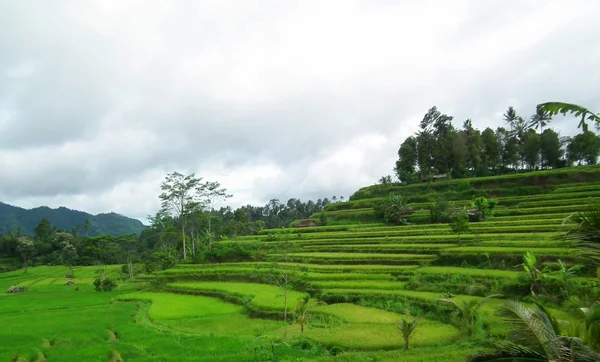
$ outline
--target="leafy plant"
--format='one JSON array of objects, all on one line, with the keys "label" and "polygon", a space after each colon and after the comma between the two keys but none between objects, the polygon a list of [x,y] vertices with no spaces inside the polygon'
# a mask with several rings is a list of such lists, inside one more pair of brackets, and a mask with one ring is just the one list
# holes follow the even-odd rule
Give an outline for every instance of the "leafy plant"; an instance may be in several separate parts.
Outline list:
[{"label": "leafy plant", "polygon": [[584,107],[579,105],[561,102],[547,102],[537,105],[537,110],[546,113],[546,112],[552,115],[557,115],[559,112],[563,115],[572,114],[576,117],[581,117],[580,123],[578,124],[578,128],[582,128],[584,132],[588,130],[588,126],[586,121],[592,121],[596,122],[597,127],[600,123],[600,115],[594,113],[588,109]]},{"label": "leafy plant", "polygon": [[590,362],[600,360],[600,355],[584,344],[581,339],[561,335],[556,320],[549,315],[547,311],[538,305],[530,308],[519,301],[507,301],[499,308],[498,313],[507,323],[510,329],[505,340],[495,342],[493,348],[490,352],[472,356],[468,360],[472,362],[505,361],[521,361]]},{"label": "leafy plant", "polygon": [[109,278],[98,278],[93,282],[96,291],[110,291],[114,289],[117,285],[117,283],[113,281]]},{"label": "leafy plant", "polygon": [[577,249],[582,257],[587,259],[597,266],[600,266],[600,205],[596,204],[588,210],[575,213],[571,215],[564,220],[563,224],[571,224],[572,226],[565,234],[558,237],[568,243],[573,247]]},{"label": "leafy plant", "polygon": [[486,297],[479,301],[475,300],[463,301],[459,305],[459,303],[452,299],[446,298],[441,298],[440,301],[453,305],[456,309],[459,320],[459,326],[466,331],[467,336],[471,337],[473,334],[475,325],[479,317],[479,311],[482,306],[491,298],[503,296],[500,294],[494,294]]},{"label": "leafy plant", "polygon": [[578,264],[570,267],[563,263],[561,259],[558,259],[557,262],[558,266],[558,270],[552,272],[552,268],[553,267],[549,266],[543,269],[543,272],[558,274],[558,278],[562,281],[563,285],[563,289],[566,297],[569,298],[569,279],[577,273],[583,266]]},{"label": "leafy plant", "polygon": [[389,224],[393,224],[402,225],[407,224],[406,216],[412,214],[413,210],[406,206],[404,198],[400,195],[390,193],[387,199],[380,204],[378,208],[379,213],[382,213],[384,218],[385,222]]},{"label": "leafy plant", "polygon": [[306,327],[311,317],[311,308],[315,305],[324,304],[321,302],[311,303],[310,298],[307,294],[305,297],[298,300],[296,307],[295,314],[296,322],[300,325],[301,333],[303,334]]},{"label": "leafy plant", "polygon": [[404,342],[404,349],[408,351],[410,341],[416,332],[417,330],[417,319],[415,319],[411,322],[409,322],[404,318],[396,322],[396,326],[402,335]]},{"label": "leafy plant", "polygon": [[458,241],[460,244],[460,234],[469,232],[469,219],[466,213],[462,212],[453,214],[451,222],[450,221],[449,225],[453,233],[458,234]]},{"label": "leafy plant", "polygon": [[543,275],[543,271],[540,270],[536,258],[533,252],[527,251],[523,257],[523,263],[521,264],[528,278],[530,285],[530,292],[532,296],[536,296],[536,289],[538,293],[541,288],[542,279]]},{"label": "leafy plant", "polygon": [[498,203],[498,201],[494,199],[489,199],[483,196],[477,198],[472,201],[471,206],[473,208],[477,211],[476,218],[479,221],[484,221],[489,217],[493,215],[493,210]]}]

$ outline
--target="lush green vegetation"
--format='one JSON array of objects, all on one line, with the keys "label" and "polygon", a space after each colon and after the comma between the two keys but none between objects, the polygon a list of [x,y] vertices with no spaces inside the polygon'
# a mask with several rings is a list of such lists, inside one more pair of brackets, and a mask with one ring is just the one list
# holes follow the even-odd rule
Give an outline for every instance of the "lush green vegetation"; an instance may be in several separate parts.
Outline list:
[{"label": "lush green vegetation", "polygon": [[[60,232],[44,221],[32,237],[13,234],[3,236],[0,287],[5,291],[14,286],[18,292],[0,294],[0,336],[5,342],[0,347],[0,360],[194,360],[223,361],[283,360],[288,361],[466,361],[468,357],[517,352],[493,341],[511,338],[515,317],[557,319],[540,330],[549,345],[578,347],[592,357],[600,345],[600,323],[595,318],[600,292],[597,273],[600,239],[600,212],[596,209],[600,193],[600,168],[593,166],[407,185],[377,185],[359,190],[349,202],[328,203],[312,210],[312,215],[300,212],[295,228],[281,228],[279,222],[257,223],[237,214],[228,220],[220,210],[198,206],[211,197],[226,198],[226,192],[214,184],[198,184],[187,191],[193,212],[179,215],[167,204],[149,228],[140,235],[88,237],[84,232]],[[118,285],[110,291],[95,291],[94,282],[114,281]],[[165,201],[175,180],[173,174],[163,189]],[[460,237],[452,222],[460,215]],[[352,214],[355,222],[342,224]]]}]

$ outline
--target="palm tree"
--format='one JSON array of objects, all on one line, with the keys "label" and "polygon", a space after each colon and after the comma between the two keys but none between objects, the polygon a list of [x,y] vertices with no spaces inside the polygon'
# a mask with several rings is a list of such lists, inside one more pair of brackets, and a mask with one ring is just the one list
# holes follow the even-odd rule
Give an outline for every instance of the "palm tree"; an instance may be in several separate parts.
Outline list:
[{"label": "palm tree", "polygon": [[[552,119],[552,115],[547,111],[541,108],[536,108],[536,113],[531,116],[531,120],[530,127],[535,128],[539,128],[539,132],[541,136],[543,131],[543,127],[550,123]],[[544,166],[543,165],[543,152],[541,152],[540,156],[540,167]]]},{"label": "palm tree", "polygon": [[592,206],[587,210],[578,212],[570,215],[564,220],[563,224],[571,224],[572,228],[567,231],[564,235],[558,237],[566,241],[571,245],[578,250],[582,257],[588,260],[598,267],[600,267],[600,203]]},{"label": "palm tree", "polygon": [[511,136],[516,136],[521,141],[524,135],[531,127],[531,126],[526,120],[519,116],[513,123],[513,128],[511,132]]},{"label": "palm tree", "polygon": [[512,131],[514,123],[518,118],[516,112],[512,106],[511,105],[503,116],[506,122],[510,127],[511,131]]},{"label": "palm tree", "polygon": [[295,312],[296,322],[300,325],[301,333],[303,334],[306,326],[309,321],[311,316],[310,312],[312,307],[317,305],[324,304],[324,303],[320,301],[316,303],[310,303],[310,298],[307,294],[304,298],[300,299],[297,303]]},{"label": "palm tree", "polygon": [[409,322],[403,318],[397,322],[396,326],[399,330],[404,340],[404,349],[408,351],[410,341],[416,332],[417,326],[417,319],[415,319],[411,322]]},{"label": "palm tree", "polygon": [[547,103],[538,104],[537,107],[538,111],[547,112],[552,116],[560,113],[564,115],[570,113],[577,117],[582,116],[579,125],[578,123],[578,128],[582,128],[583,133],[588,130],[588,126],[586,120],[593,121],[595,122],[597,126],[600,125],[600,114],[596,114],[584,107],[579,105],[560,102],[545,102]]},{"label": "palm tree", "polygon": [[466,331],[468,336],[471,337],[473,333],[475,324],[477,320],[479,314],[479,310],[490,298],[503,296],[499,294],[494,294],[486,297],[479,301],[476,299],[472,299],[468,301],[464,301],[460,304],[453,300],[449,298],[444,298],[440,299],[440,301],[452,304],[457,310],[460,320],[460,324]]},{"label": "palm tree", "polygon": [[506,340],[496,342],[492,350],[488,353],[470,356],[468,362],[512,361],[511,362],[521,361],[572,362],[591,362],[600,360],[600,355],[584,344],[581,339],[575,337],[561,336],[556,319],[552,318],[544,308],[538,305],[530,308],[519,301],[507,301],[499,308],[498,313],[508,324],[510,328]]},{"label": "palm tree", "polygon": [[543,131],[543,127],[550,123],[552,119],[552,117],[551,113],[541,108],[536,108],[536,113],[531,116],[530,128],[539,128],[540,135]]}]

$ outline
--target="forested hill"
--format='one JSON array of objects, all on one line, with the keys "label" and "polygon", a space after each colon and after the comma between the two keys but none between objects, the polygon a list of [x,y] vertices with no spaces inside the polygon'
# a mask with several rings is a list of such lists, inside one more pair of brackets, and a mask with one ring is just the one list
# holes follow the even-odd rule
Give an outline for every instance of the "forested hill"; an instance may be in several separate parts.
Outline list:
[{"label": "forested hill", "polygon": [[39,223],[42,218],[45,218],[58,229],[66,231],[79,230],[81,235],[85,235],[89,233],[89,236],[108,235],[115,236],[134,233],[139,235],[145,227],[139,220],[126,217],[120,214],[112,213],[93,215],[84,212],[61,207],[54,209],[44,206],[31,209],[26,209],[10,205],[0,202],[0,234],[15,232],[20,226],[22,234],[33,235],[34,229]]}]

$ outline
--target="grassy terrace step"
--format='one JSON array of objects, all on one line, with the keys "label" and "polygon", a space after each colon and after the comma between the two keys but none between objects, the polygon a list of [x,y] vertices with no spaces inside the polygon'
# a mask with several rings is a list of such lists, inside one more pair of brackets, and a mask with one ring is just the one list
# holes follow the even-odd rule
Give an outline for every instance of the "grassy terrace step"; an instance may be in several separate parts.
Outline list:
[{"label": "grassy terrace step", "polygon": [[[332,232],[328,233],[292,234],[286,240],[295,240],[310,241],[318,239],[345,239],[356,238],[367,239],[385,237],[392,238],[397,237],[420,236],[428,236],[432,238],[442,235],[446,235],[453,234],[449,226],[427,228],[428,224],[417,228],[399,227],[394,227],[382,231],[356,232]],[[475,223],[471,223],[469,227],[472,233],[485,234],[516,234],[529,232],[534,233],[559,232],[567,230],[569,226],[559,224],[541,225],[490,226],[487,225],[479,226]],[[262,236],[253,239],[242,237],[232,240],[233,241],[254,241],[259,240],[266,241],[270,241],[268,237]]]},{"label": "grassy terrace step", "polygon": [[307,233],[318,232],[341,231],[347,231],[371,227],[385,226],[385,223],[365,223],[361,224],[338,225],[326,226],[315,226],[307,227],[285,228],[265,229],[259,230],[258,235],[268,235],[268,234],[285,232],[290,233]]},{"label": "grassy terrace step", "polygon": [[[284,300],[281,294],[281,289],[277,286],[255,283],[208,282],[180,282],[176,283],[171,283],[167,284],[167,288],[174,291],[196,292],[212,296],[230,296],[240,298],[251,298],[250,303],[258,309],[283,311],[284,307]],[[294,308],[298,300],[304,297],[307,294],[294,291],[288,291],[288,299],[287,304],[289,309]]]},{"label": "grassy terrace step", "polygon": [[413,270],[412,273],[419,274],[448,275],[459,275],[481,277],[489,278],[516,279],[520,272],[503,270],[489,269],[461,268],[463,267],[444,267],[428,266]]},{"label": "grassy terrace step", "polygon": [[351,245],[345,244],[327,245],[305,246],[303,249],[307,251],[317,251],[340,252],[363,252],[365,251],[381,253],[393,253],[399,251],[423,252],[432,251],[459,246],[456,244],[423,244],[390,244],[368,245]]},{"label": "grassy terrace step", "polygon": [[[294,263],[284,263],[279,263],[282,267],[286,266],[291,269],[295,269],[305,271],[310,271],[322,273],[377,273],[396,272],[409,270],[417,268],[419,265],[399,265],[395,266],[385,265],[326,265],[316,264]],[[238,267],[251,267],[270,268],[273,263],[265,262],[254,262],[250,263],[233,263],[211,264],[179,264],[173,268],[165,271],[172,270],[177,270],[181,269],[185,270],[229,268]]]},{"label": "grassy terrace step", "polygon": [[382,289],[393,290],[400,289],[400,290],[404,288],[404,283],[395,281],[367,281],[359,280],[357,281],[324,281],[312,282],[311,285],[312,287],[320,289],[335,289],[339,288],[344,289]]},{"label": "grassy terrace step", "polygon": [[[436,255],[413,254],[395,254],[373,253],[344,253],[308,252],[306,253],[294,253],[289,255],[289,261],[299,261],[311,263],[334,263],[357,264],[367,264],[371,263],[378,264],[413,264],[432,260],[436,258]],[[268,257],[273,260],[283,260],[283,255],[277,254],[272,254]]]},{"label": "grassy terrace step", "polygon": [[560,248],[546,248],[542,247],[538,248],[526,247],[499,247],[477,246],[463,246],[461,247],[450,248],[440,251],[443,253],[478,254],[488,253],[491,254],[523,254],[528,251],[530,251],[540,256],[545,255],[561,256],[574,255],[575,253],[574,249]]},{"label": "grassy terrace step", "polygon": [[574,186],[570,185],[562,187],[557,187],[554,191],[554,193],[569,193],[580,192],[595,191],[600,190],[600,182],[591,182],[593,183],[588,183]]},{"label": "grassy terrace step", "polygon": [[[292,245],[302,246],[326,244],[324,245],[340,244],[388,244],[411,243],[455,243],[457,240],[457,236],[453,234],[435,235],[399,236],[353,237],[353,234],[346,234],[347,237],[297,240],[291,241]],[[499,240],[497,241],[510,240],[516,241],[518,240],[529,241],[533,240],[540,241],[553,241],[553,238],[561,234],[557,232],[551,232],[547,233],[535,233],[477,234],[473,233],[469,234],[461,235],[461,241],[490,241]]]}]

